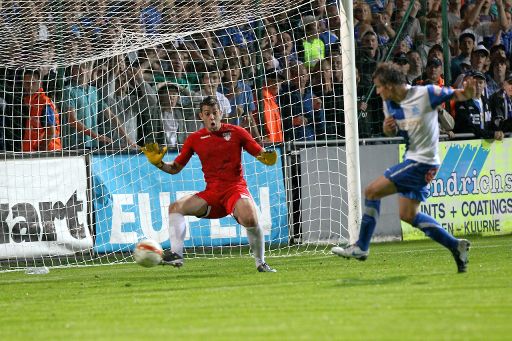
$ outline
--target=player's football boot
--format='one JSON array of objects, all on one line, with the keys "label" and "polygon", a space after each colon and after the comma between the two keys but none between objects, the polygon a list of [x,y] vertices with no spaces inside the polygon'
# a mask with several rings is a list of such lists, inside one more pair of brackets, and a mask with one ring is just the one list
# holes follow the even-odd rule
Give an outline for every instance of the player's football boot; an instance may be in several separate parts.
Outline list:
[{"label": "player's football boot", "polygon": [[467,240],[463,239],[459,239],[458,244],[456,248],[451,250],[453,256],[456,262],[458,271],[459,273],[463,273],[467,271],[468,257],[470,246],[470,242]]},{"label": "player's football boot", "polygon": [[258,272],[277,272],[277,270],[272,268],[266,263],[261,263],[257,268]]},{"label": "player's football boot", "polygon": [[162,261],[161,264],[164,265],[169,265],[178,268],[182,266],[183,266],[183,257],[182,257],[176,253],[171,251],[172,250],[164,250],[162,257]]},{"label": "player's football boot", "polygon": [[332,253],[345,258],[354,258],[361,261],[365,261],[368,257],[369,251],[365,251],[361,250],[359,246],[356,244],[354,244],[344,248],[337,246],[332,248],[331,251]]}]

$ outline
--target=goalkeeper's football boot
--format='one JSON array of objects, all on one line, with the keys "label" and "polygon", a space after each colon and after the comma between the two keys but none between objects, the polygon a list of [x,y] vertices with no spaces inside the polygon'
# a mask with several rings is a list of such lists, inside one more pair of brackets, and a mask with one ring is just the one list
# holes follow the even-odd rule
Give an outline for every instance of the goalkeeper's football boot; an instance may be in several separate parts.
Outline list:
[{"label": "goalkeeper's football boot", "polygon": [[178,268],[182,266],[183,266],[183,257],[182,257],[178,254],[169,250],[164,250],[161,264],[164,265],[169,265]]},{"label": "goalkeeper's football boot", "polygon": [[337,246],[332,248],[331,251],[332,253],[345,258],[354,258],[361,261],[365,261],[368,257],[369,251],[364,251],[356,244],[354,244],[344,248]]},{"label": "goalkeeper's football boot", "polygon": [[272,268],[266,263],[261,263],[257,268],[258,272],[277,272],[277,270]]},{"label": "goalkeeper's football boot", "polygon": [[463,273],[467,271],[468,257],[470,245],[470,241],[463,239],[459,239],[457,247],[455,249],[451,249],[452,254],[456,262],[458,271],[459,273]]}]

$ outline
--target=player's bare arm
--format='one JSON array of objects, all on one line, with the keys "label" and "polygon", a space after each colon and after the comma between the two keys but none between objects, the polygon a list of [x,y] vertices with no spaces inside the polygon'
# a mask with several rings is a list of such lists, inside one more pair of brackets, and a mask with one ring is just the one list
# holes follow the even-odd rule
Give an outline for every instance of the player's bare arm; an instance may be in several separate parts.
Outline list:
[{"label": "player's bare arm", "polygon": [[159,146],[158,143],[150,143],[143,146],[142,150],[148,161],[163,171],[170,174],[176,174],[180,172],[183,168],[183,166],[173,161],[169,163],[164,162],[163,159],[167,151],[167,146]]},{"label": "player's bare arm", "polygon": [[395,120],[393,117],[389,116],[384,119],[383,126],[383,131],[386,136],[391,137],[396,136],[397,132],[397,125]]},{"label": "player's bare arm", "polygon": [[476,91],[475,88],[476,84],[476,80],[472,77],[468,77],[464,82],[463,87],[463,89],[458,89],[454,90],[454,99],[459,102],[468,100],[474,97]]}]

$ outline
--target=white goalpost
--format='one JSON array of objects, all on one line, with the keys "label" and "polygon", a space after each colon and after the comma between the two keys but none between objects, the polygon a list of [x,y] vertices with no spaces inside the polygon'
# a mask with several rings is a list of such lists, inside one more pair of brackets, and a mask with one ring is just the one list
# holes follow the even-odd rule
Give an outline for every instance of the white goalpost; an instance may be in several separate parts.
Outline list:
[{"label": "white goalpost", "polygon": [[[169,249],[168,208],[170,203],[186,195],[204,190],[205,184],[199,160],[195,155],[180,173],[170,176],[147,162],[140,148],[146,143],[158,143],[169,148],[164,160],[171,161],[178,155],[187,136],[203,127],[198,115],[200,101],[207,96],[216,96],[227,123],[243,126],[264,148],[278,150],[278,163],[268,168],[245,152],[242,157],[245,178],[256,205],[265,236],[267,255],[280,256],[313,252],[328,252],[328,244],[353,243],[357,237],[361,212],[357,95],[352,0],[329,1],[209,0],[195,1],[173,0],[25,0],[14,2],[0,2],[0,25],[6,33],[0,40],[0,109],[2,113],[0,133],[0,271],[16,270],[36,265],[57,266],[128,263],[135,244],[146,237]],[[219,257],[248,255],[246,231],[230,216],[219,219],[186,218],[185,257]]]},{"label": "white goalpost", "polygon": [[341,47],[343,52],[344,88],[343,86],[346,130],[347,190],[350,196],[350,203],[348,207],[348,219],[349,243],[353,245],[357,240],[362,212],[361,195],[360,163],[359,154],[358,114],[357,103],[357,91],[355,61],[355,50],[353,8],[353,1],[347,0],[343,0],[340,9],[341,35],[342,39]]}]

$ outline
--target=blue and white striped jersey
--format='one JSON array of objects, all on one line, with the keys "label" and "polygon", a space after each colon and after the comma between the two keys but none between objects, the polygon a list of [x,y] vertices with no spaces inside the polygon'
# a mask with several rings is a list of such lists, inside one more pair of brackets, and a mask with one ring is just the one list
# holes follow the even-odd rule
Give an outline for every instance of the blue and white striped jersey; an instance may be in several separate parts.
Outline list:
[{"label": "blue and white striped jersey", "polygon": [[395,119],[399,129],[398,135],[404,137],[407,148],[404,158],[427,164],[436,165],[440,164],[440,160],[438,154],[438,149],[439,131],[437,107],[444,102],[450,99],[454,95],[454,90],[450,88],[433,85],[425,86],[408,86],[408,92],[405,98],[398,104],[392,101],[388,100],[384,102],[384,113],[386,117],[391,116]]}]

